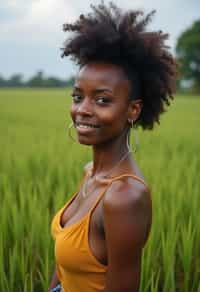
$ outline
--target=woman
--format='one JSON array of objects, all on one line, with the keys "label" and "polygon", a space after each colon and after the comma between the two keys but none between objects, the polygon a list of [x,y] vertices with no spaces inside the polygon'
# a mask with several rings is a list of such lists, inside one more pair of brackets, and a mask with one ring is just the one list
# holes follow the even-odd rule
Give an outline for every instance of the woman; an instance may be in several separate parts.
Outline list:
[{"label": "woman", "polygon": [[108,292],[139,291],[142,253],[150,231],[152,219],[152,206],[149,188],[131,152],[129,144],[130,128],[141,126],[144,129],[152,129],[155,123],[159,121],[160,114],[164,111],[174,90],[176,71],[176,63],[172,56],[168,53],[164,42],[167,36],[161,32],[146,32],[145,28],[154,12],[142,18],[143,13],[136,11],[123,12],[112,3],[107,7],[103,4],[96,6],[92,6],[93,14],[83,15],[73,24],[64,24],[64,30],[74,32],[63,47],[63,56],[71,56],[80,67],[74,86],[72,95],[73,99],[70,113],[77,135],[79,143],[92,146],[94,160],[86,165],[84,179],[76,193],[68,203],[57,213],[52,222],[52,234],[55,240],[56,269],[50,285],[50,291],[60,291],[60,286],[64,292],[86,292],[103,291]]}]

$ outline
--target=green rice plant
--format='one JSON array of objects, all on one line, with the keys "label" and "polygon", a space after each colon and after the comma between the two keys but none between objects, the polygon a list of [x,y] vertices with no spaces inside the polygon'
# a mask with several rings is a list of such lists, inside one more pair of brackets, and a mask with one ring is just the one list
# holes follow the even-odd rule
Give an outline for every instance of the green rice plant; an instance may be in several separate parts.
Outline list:
[{"label": "green rice plant", "polygon": [[[0,196],[1,200],[0,209],[0,291],[19,292],[46,292],[55,265],[54,256],[54,244],[51,237],[50,226],[54,215],[64,204],[77,189],[83,175],[83,165],[91,159],[91,152],[89,147],[77,144],[70,140],[67,134],[67,127],[70,121],[68,110],[70,105],[69,90],[34,90],[26,89],[22,90],[0,90]],[[152,131],[144,131],[138,129],[140,143],[139,151],[135,154],[135,158],[151,188],[153,211],[152,229],[142,257],[142,268],[140,292],[200,292],[200,256],[199,251],[200,233],[199,190],[198,174],[200,170],[200,158],[198,154],[200,145],[200,139],[198,126],[200,121],[200,97],[185,97],[177,96],[168,112],[161,116],[161,125]],[[134,143],[133,136],[130,142]]]},{"label": "green rice plant", "polygon": [[194,231],[193,229],[191,217],[190,217],[188,221],[188,224],[182,227],[181,232],[181,238],[179,250],[180,256],[180,260],[181,260],[184,272],[184,276],[183,283],[184,291],[189,291],[190,284],[190,280],[192,261],[193,252],[194,242]]}]

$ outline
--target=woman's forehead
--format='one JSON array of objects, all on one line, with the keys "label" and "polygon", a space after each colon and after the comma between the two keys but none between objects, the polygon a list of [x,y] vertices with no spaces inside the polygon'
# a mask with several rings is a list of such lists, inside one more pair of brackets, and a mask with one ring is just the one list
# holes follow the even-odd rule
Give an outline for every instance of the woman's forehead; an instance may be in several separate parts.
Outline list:
[{"label": "woman's forehead", "polygon": [[98,87],[104,87],[113,90],[117,89],[122,86],[125,90],[129,88],[129,82],[122,68],[119,66],[107,63],[90,63],[81,68],[76,78],[75,85],[79,87],[85,87],[89,86],[89,87],[93,86]]}]

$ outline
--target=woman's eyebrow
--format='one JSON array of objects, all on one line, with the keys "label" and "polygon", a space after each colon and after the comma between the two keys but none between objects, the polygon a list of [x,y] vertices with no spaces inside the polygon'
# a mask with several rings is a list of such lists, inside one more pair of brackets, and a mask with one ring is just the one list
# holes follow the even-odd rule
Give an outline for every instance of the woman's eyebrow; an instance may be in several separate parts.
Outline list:
[{"label": "woman's eyebrow", "polygon": [[73,90],[80,91],[82,91],[81,88],[77,87],[78,86],[73,86]]},{"label": "woman's eyebrow", "polygon": [[95,93],[100,93],[106,91],[111,92],[109,93],[113,93],[110,89],[106,88],[99,88],[101,89],[96,89],[92,91]]},{"label": "woman's eyebrow", "polygon": [[[110,89],[106,88],[98,88],[100,89],[96,89],[92,90],[92,93],[95,94],[100,93],[106,91],[111,92],[109,93],[113,93]],[[85,91],[80,88],[76,86],[74,86],[73,89],[81,92],[83,92]]]}]

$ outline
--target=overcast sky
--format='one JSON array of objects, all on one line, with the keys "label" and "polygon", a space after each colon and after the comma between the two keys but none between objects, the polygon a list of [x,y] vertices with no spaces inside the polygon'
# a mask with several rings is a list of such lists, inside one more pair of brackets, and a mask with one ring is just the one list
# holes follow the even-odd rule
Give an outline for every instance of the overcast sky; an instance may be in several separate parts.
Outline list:
[{"label": "overcast sky", "polygon": [[[96,4],[100,2],[96,0],[91,1],[85,0],[0,0],[0,74],[7,78],[11,75],[18,72],[22,73],[26,79],[40,70],[44,71],[46,76],[57,76],[63,78],[67,78],[75,73],[77,69],[67,58],[60,58],[60,49],[66,36],[62,31],[62,24],[66,22],[72,21],[78,17],[80,13],[90,12],[90,3]],[[171,46],[172,53],[174,51],[177,38],[180,34],[196,20],[200,18],[200,0],[195,0],[114,0],[112,1],[124,9],[142,9],[146,12],[150,12],[154,8],[157,12],[153,19],[152,23],[149,27],[150,29],[161,30],[170,34],[170,38],[167,44]]]}]

